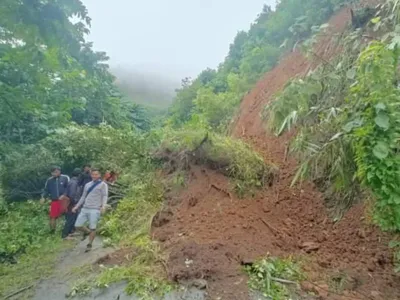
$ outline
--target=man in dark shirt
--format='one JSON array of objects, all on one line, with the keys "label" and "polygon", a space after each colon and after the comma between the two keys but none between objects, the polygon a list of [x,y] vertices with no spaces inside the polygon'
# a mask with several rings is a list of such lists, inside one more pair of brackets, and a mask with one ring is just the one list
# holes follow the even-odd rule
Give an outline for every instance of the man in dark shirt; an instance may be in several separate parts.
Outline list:
[{"label": "man in dark shirt", "polygon": [[50,229],[54,234],[56,227],[56,220],[63,214],[63,210],[62,205],[60,198],[65,192],[69,181],[69,176],[61,174],[61,168],[56,166],[51,169],[51,176],[46,182],[44,190],[42,196],[41,203],[44,203],[44,199],[48,196],[51,200],[50,213]]},{"label": "man in dark shirt", "polygon": [[78,184],[82,189],[83,191],[84,186],[88,183],[92,181],[91,174],[91,165],[89,164],[87,164],[83,166],[83,171],[79,178],[78,183]]},{"label": "man in dark shirt", "polygon": [[69,205],[66,212],[66,220],[62,234],[62,239],[71,239],[70,233],[71,235],[74,230],[74,226],[78,213],[72,213],[72,209],[78,202],[81,196],[81,192],[82,190],[78,183],[78,178],[81,173],[81,168],[77,168],[73,171],[71,179],[68,184],[67,188],[64,194],[70,200]]}]

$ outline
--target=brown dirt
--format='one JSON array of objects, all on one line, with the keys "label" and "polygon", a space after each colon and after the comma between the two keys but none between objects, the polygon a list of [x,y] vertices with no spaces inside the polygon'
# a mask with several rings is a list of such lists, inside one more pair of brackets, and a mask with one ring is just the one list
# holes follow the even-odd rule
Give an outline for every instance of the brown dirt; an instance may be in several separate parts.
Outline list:
[{"label": "brown dirt", "polygon": [[128,264],[133,259],[136,254],[136,250],[129,248],[121,248],[123,249],[119,249],[112,253],[108,254],[105,256],[99,258],[96,262],[96,264],[101,265],[109,266],[124,265]]},{"label": "brown dirt", "polygon": [[[397,283],[398,279],[392,272],[391,254],[387,247],[390,237],[371,225],[366,224],[364,209],[361,205],[352,208],[341,221],[335,224],[327,215],[321,195],[310,181],[290,189],[290,185],[298,163],[293,158],[284,156],[291,133],[276,137],[263,129],[260,113],[265,104],[293,77],[305,75],[314,66],[298,52],[292,52],[279,65],[266,75],[244,99],[232,134],[247,141],[268,160],[280,167],[279,180],[272,187],[261,190],[254,198],[241,200],[224,191],[229,190],[229,181],[224,175],[200,166],[191,166],[186,188],[180,193],[169,193],[169,212],[163,215],[169,220],[153,228],[154,237],[162,241],[165,250],[170,254],[167,264],[168,276],[179,283],[199,278],[208,280],[208,291],[212,299],[248,299],[247,279],[241,268],[241,262],[253,261],[268,254],[275,255],[300,255],[309,262],[305,267],[310,281],[303,284],[303,289],[319,294],[321,299],[400,299],[400,290]],[[352,283],[341,297],[330,290],[328,285],[338,272],[345,272]],[[322,60],[328,60],[340,49],[328,38],[323,38],[315,48],[316,57]],[[349,20],[349,12],[345,8],[330,20],[331,35],[342,32]]]}]

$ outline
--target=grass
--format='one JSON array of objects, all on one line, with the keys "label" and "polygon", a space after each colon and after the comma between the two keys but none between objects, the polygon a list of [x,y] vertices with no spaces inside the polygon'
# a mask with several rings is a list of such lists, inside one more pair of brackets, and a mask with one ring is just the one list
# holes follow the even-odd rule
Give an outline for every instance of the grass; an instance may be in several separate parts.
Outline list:
[{"label": "grass", "polygon": [[[41,279],[47,278],[53,274],[57,260],[61,252],[72,247],[72,243],[63,242],[58,235],[47,239],[40,247],[36,247],[27,251],[26,253],[20,256],[17,264],[0,264],[0,296],[4,297],[22,288],[34,285]],[[18,299],[29,299],[34,291],[34,287],[18,294]]]},{"label": "grass", "polygon": [[289,289],[290,286],[296,288],[296,285],[292,284],[284,284],[278,281],[281,280],[286,280],[294,282],[297,282],[303,279],[304,275],[302,274],[300,264],[291,257],[287,258],[267,257],[260,260],[249,267],[246,267],[246,271],[249,276],[249,287],[254,291],[260,292],[264,297],[272,299],[287,299],[294,292]]},{"label": "grass", "polygon": [[[180,130],[174,130],[166,131],[160,146],[162,152],[179,154],[180,153],[192,153],[188,159],[193,159],[198,163],[204,163],[234,179],[235,185],[235,190],[241,195],[255,187],[261,187],[267,182],[271,181],[277,168],[271,164],[267,164],[261,156],[245,143],[239,139],[235,139],[231,137],[208,132],[202,129],[184,129]],[[209,137],[204,141],[206,136]]]}]

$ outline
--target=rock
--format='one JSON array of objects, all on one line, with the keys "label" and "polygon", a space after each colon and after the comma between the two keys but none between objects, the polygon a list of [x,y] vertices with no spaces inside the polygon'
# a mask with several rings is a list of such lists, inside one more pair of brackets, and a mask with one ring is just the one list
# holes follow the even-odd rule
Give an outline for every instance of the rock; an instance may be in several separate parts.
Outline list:
[{"label": "rock", "polygon": [[376,266],[372,261],[367,267],[368,271],[373,272],[376,270]]},{"label": "rock", "polygon": [[304,292],[311,293],[317,293],[317,291],[315,287],[312,283],[305,281],[306,282],[302,282],[300,286],[301,286],[301,288]]},{"label": "rock", "polygon": [[375,299],[381,299],[382,297],[381,298],[381,293],[377,291],[371,291],[371,293],[370,293],[372,298]]},{"label": "rock", "polygon": [[272,210],[271,209],[267,207],[263,207],[263,211],[264,213],[268,213]]},{"label": "rock", "polygon": [[328,299],[329,291],[329,285],[325,283],[318,283],[316,287],[317,293],[320,297],[322,299]]},{"label": "rock", "polygon": [[201,290],[204,289],[206,289],[208,285],[207,281],[203,279],[194,279],[190,284],[191,286]]},{"label": "rock", "polygon": [[359,229],[357,232],[357,235],[361,238],[365,239],[366,238],[366,234],[364,230],[363,229]]},{"label": "rock", "polygon": [[198,200],[197,198],[192,196],[189,200],[189,207],[193,207],[197,205],[198,201]]},{"label": "rock", "polygon": [[315,242],[305,242],[301,244],[300,247],[302,249],[307,253],[310,253],[314,251],[318,251],[320,247],[320,244]]},{"label": "rock", "polygon": [[320,259],[316,262],[323,268],[328,268],[330,266],[330,262],[322,259]]},{"label": "rock", "polygon": [[328,239],[327,238],[325,234],[321,234],[317,237],[317,241],[320,243],[324,242]]},{"label": "rock", "polygon": [[248,266],[249,266],[253,265],[254,261],[253,259],[246,257],[244,258],[242,258],[241,261],[241,265]]}]

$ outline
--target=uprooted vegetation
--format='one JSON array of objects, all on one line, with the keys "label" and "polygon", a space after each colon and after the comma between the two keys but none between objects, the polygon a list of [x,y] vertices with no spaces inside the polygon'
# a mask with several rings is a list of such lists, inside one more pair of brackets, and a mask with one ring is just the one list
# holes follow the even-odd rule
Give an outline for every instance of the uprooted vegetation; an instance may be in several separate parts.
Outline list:
[{"label": "uprooted vegetation", "polygon": [[300,280],[304,279],[301,269],[300,264],[290,257],[284,259],[270,256],[256,262],[250,266],[246,266],[245,269],[249,277],[249,287],[256,292],[261,292],[263,296],[269,299],[287,299],[294,295],[299,285]]},{"label": "uprooted vegetation", "polygon": [[235,183],[234,188],[241,195],[250,189],[266,185],[272,185],[277,169],[274,165],[264,162],[263,158],[242,141],[230,137],[208,132],[205,130],[198,130],[185,129],[176,131],[167,131],[161,143],[160,150],[154,155],[165,162],[164,168],[170,173],[181,170],[188,170],[191,164],[200,164],[205,165],[214,170],[216,170],[233,179]]}]

